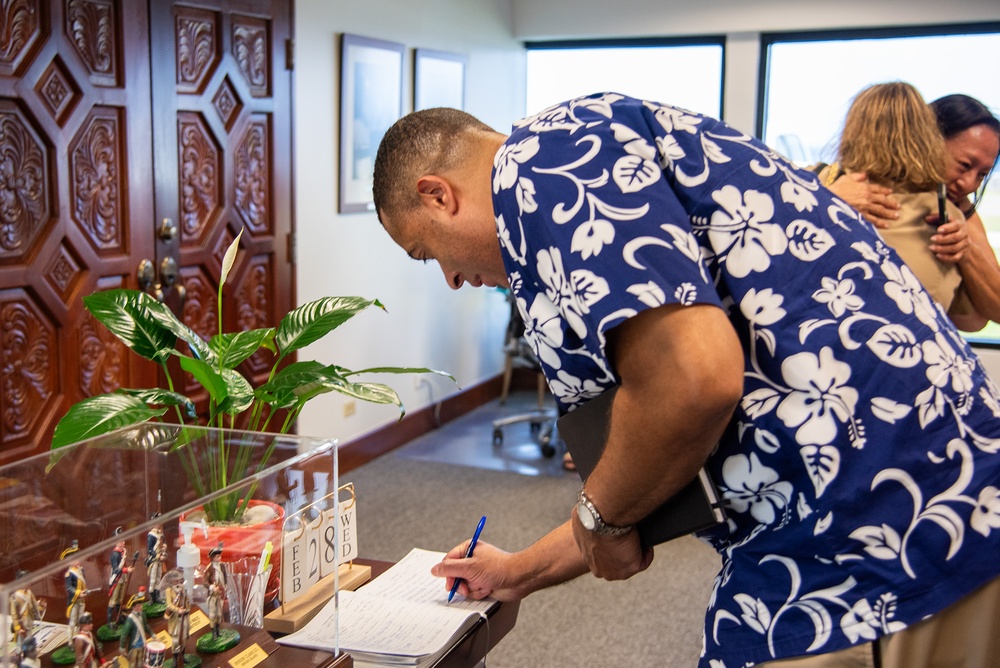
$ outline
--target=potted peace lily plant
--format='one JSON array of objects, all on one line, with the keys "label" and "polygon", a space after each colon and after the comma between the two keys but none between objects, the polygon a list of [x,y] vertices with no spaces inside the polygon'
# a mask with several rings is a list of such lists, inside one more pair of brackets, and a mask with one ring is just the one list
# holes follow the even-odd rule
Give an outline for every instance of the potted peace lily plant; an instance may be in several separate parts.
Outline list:
[{"label": "potted peace lily plant", "polygon": [[[167,388],[125,389],[84,399],[72,406],[54,430],[53,450],[128,426],[161,421],[172,411],[172,422],[226,429],[241,424],[246,431],[288,433],[307,401],[324,393],[336,392],[367,402],[398,405],[401,418],[405,411],[397,393],[387,385],[354,379],[365,373],[435,373],[454,379],[446,373],[426,368],[378,367],[355,371],[314,361],[298,361],[282,366],[288,356],[323,337],[360,312],[373,306],[384,308],[379,301],[360,297],[326,297],[301,305],[287,314],[276,327],[229,333],[222,332],[222,290],[236,258],[241,232],[225,252],[219,283],[217,303],[220,331],[208,341],[180,321],[165,304],[139,290],[117,289],[95,293],[83,298],[86,309],[105,327],[135,353],[162,366]],[[251,473],[264,470],[273,454],[275,441],[262,436],[263,452],[244,447],[233,448],[222,439],[210,449],[209,460],[180,457],[197,496],[209,496]],[[248,513],[256,485],[251,485],[205,502],[203,511],[209,524],[238,524]],[[176,391],[167,361],[177,357],[181,369],[191,375],[207,392],[207,412],[198,415],[193,400]],[[260,350],[268,350],[275,360],[266,381],[255,388],[236,368]],[[176,447],[183,447],[184,430]],[[206,550],[216,544],[208,538]]]}]

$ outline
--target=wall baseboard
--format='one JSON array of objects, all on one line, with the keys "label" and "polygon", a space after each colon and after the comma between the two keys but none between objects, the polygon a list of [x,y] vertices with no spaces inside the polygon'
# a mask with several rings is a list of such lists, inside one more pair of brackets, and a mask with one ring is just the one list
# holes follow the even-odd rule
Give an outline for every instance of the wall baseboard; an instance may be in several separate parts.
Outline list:
[{"label": "wall baseboard", "polygon": [[[498,375],[447,398],[438,404],[433,404],[407,415],[401,420],[371,432],[338,447],[338,467],[341,475],[365,464],[447,423],[500,396],[502,387],[502,376]],[[535,389],[537,376],[530,369],[515,369],[511,383],[511,389]]]}]

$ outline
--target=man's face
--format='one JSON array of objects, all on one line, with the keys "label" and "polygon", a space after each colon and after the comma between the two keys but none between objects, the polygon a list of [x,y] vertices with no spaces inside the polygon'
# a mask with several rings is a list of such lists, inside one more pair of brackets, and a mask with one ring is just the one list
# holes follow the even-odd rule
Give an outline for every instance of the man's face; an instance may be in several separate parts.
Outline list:
[{"label": "man's face", "polygon": [[385,227],[393,239],[411,258],[423,261],[436,261],[441,269],[448,284],[452,289],[457,289],[466,283],[476,287],[485,285],[489,287],[509,286],[491,211],[487,212],[469,210],[466,215],[453,217],[440,216],[421,208],[394,220],[387,220]]}]

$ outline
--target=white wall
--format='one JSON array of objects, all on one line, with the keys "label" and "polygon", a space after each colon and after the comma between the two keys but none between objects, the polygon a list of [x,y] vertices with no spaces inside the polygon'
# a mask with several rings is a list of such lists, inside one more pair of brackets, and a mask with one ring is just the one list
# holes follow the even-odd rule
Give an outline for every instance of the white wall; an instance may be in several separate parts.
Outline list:
[{"label": "white wall", "polygon": [[1000,7],[995,0],[956,0],[946,3],[935,0],[905,0],[895,3],[877,3],[870,0],[842,0],[835,2],[812,0],[713,0],[709,2],[692,2],[688,0],[620,0],[616,2],[600,0],[513,0],[514,35],[523,40],[680,35],[715,35],[738,32],[764,32],[976,22],[1000,19]]},{"label": "white wall", "polygon": [[[340,0],[297,0],[295,7],[295,184],[294,197],[297,232],[297,303],[328,295],[358,295],[381,300],[388,312],[369,309],[299,355],[299,359],[311,359],[357,369],[375,366],[413,366],[439,368],[455,375],[460,385],[434,377],[418,387],[410,377],[384,376],[369,378],[393,386],[410,412],[500,373],[502,339],[508,312],[503,296],[496,291],[467,289],[456,292],[448,289],[437,266],[415,263],[393,244],[372,213],[337,215],[339,38],[344,33],[402,43],[407,47],[404,63],[404,112],[412,109],[412,55],[416,46],[467,54],[466,109],[503,133],[524,110],[524,55],[522,45],[511,34],[510,0],[423,0],[417,4],[386,0],[368,0],[363,3]],[[398,414],[392,407],[357,403],[357,413],[345,419],[342,397],[328,394],[311,402],[299,421],[299,434],[334,436],[344,442],[394,421]]]}]

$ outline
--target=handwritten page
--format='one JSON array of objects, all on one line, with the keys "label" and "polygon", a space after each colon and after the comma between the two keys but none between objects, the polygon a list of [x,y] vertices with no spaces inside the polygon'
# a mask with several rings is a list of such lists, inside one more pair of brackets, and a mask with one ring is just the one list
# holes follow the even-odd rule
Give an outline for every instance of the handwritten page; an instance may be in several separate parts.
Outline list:
[{"label": "handwritten page", "polygon": [[279,643],[332,651],[336,649],[336,627],[339,609],[340,648],[352,654],[356,660],[403,665],[416,665],[424,663],[444,652],[483,615],[498,603],[494,600],[472,601],[458,596],[448,605],[444,579],[432,576],[429,569],[444,557],[444,553],[415,549],[394,566],[355,592],[343,591],[329,603],[300,631],[278,639]]}]

